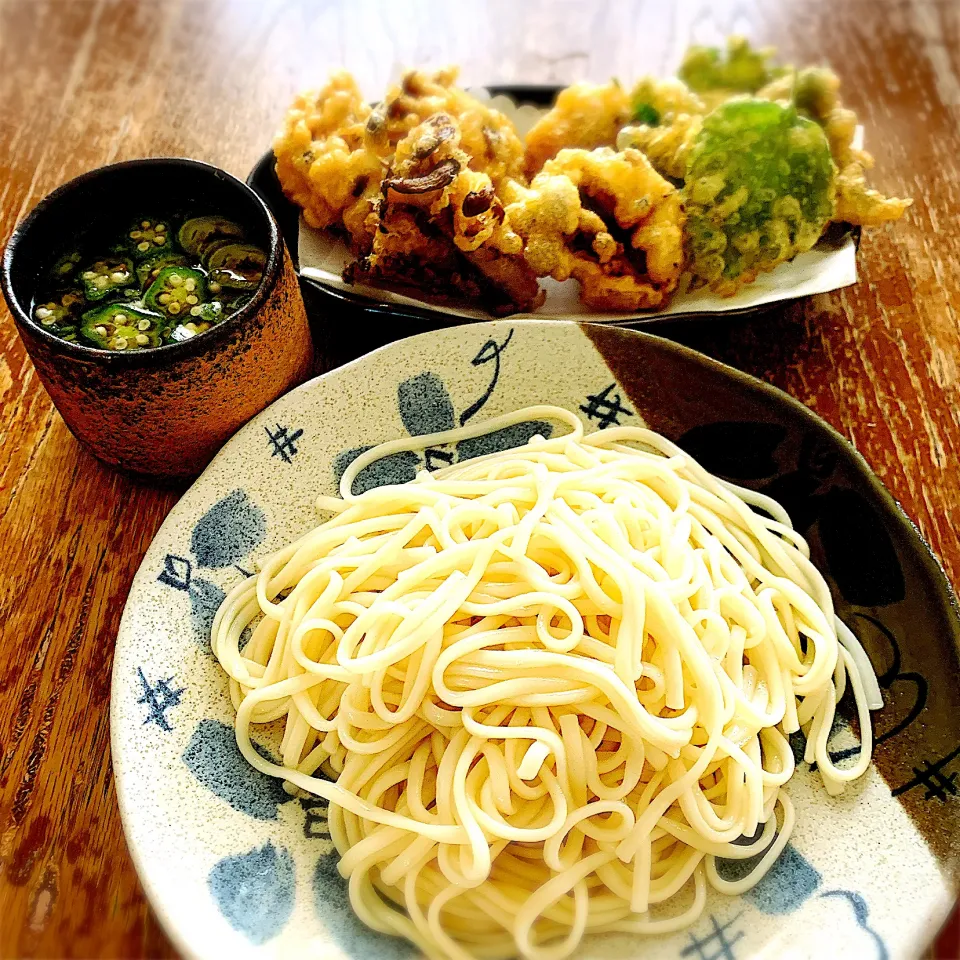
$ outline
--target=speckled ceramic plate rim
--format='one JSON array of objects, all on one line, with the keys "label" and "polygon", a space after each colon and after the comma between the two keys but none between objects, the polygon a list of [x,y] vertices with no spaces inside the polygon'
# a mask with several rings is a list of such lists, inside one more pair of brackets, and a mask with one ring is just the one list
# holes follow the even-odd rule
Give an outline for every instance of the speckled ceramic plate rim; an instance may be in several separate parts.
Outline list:
[{"label": "speckled ceramic plate rim", "polygon": [[[846,438],[799,401],[773,386],[684,346],[641,331],[620,329],[619,333],[656,342],[658,348],[708,367],[737,382],[740,388],[769,396],[789,407],[816,430],[827,433],[846,448],[859,474],[879,495],[910,541],[919,546],[924,565],[936,583],[952,614],[954,646],[960,649],[960,605],[939,561],[916,525],[873,472],[866,460]],[[131,825],[136,819],[136,807],[128,795],[122,771],[126,762],[116,698],[112,695],[110,716],[112,761],[121,819],[131,855],[141,883],[156,915],[173,943],[184,956],[200,959],[203,955],[191,949],[187,931],[177,927],[165,913],[162,897],[154,883],[143,850],[133,841]],[[312,389],[317,381],[349,375],[365,365],[371,357],[395,350],[401,345],[410,346],[434,337],[437,331],[428,331],[383,346],[301,385],[279,399],[237,432],[224,446],[210,465],[173,507],[153,539],[158,541],[187,508],[194,490],[203,480],[207,473],[242,446],[246,433],[257,430],[276,404]],[[506,320],[482,322],[478,326],[569,327],[601,326],[564,321],[527,319],[514,321]],[[141,564],[129,590],[132,596],[140,584],[154,578],[155,571]],[[941,916],[929,917],[930,942],[949,912],[945,908]],[[117,637],[123,634],[129,614],[125,606]],[[112,690],[118,682],[116,664],[112,678]],[[465,331],[479,324],[463,324]],[[918,952],[926,945],[917,944]]]}]

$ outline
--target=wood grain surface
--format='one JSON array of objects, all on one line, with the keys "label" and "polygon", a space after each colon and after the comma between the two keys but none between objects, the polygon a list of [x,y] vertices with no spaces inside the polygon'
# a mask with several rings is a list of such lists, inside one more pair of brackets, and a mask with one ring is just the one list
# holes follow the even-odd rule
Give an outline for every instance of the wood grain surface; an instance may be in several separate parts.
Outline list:
[{"label": "wood grain surface", "polygon": [[[859,285],[752,319],[673,323],[662,332],[775,384],[801,399],[854,442],[927,538],[954,583],[960,582],[960,482],[960,326],[960,175],[960,8],[948,0],[837,0],[569,2],[414,2],[222,0],[0,0],[0,239],[51,189],[82,171],[117,160],[154,155],[183,155],[210,161],[243,178],[267,145],[291,96],[343,64],[373,96],[404,66],[460,62],[467,82],[563,82],[672,71],[690,41],[715,42],[732,30],[780,47],[786,59],[830,62],[843,79],[846,98],[866,125],[878,186],[916,199],[903,223],[863,235]],[[48,400],[4,310],[0,317],[0,957],[174,957],[146,902],[124,844],[112,780],[109,746],[109,694],[113,644],[127,591],[144,551],[180,491],[137,484],[102,467],[77,445]],[[941,939],[940,957],[958,957],[956,928]]]}]

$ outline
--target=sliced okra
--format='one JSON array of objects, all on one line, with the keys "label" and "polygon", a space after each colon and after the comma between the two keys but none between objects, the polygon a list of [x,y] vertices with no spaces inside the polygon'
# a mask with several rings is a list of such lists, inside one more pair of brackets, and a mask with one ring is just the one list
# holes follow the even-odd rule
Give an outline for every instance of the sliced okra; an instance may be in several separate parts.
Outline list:
[{"label": "sliced okra", "polygon": [[57,329],[60,333],[64,327],[72,324],[85,302],[84,294],[78,290],[69,290],[56,298],[36,305],[33,312],[34,318],[44,327]]},{"label": "sliced okra", "polygon": [[83,325],[80,332],[85,340],[95,346],[112,351],[135,350],[160,346],[168,323],[163,317],[153,315],[124,303],[115,303],[86,312],[83,316]]},{"label": "sliced okra", "polygon": [[155,281],[164,267],[171,266],[189,266],[190,261],[184,256],[171,251],[167,251],[151,257],[137,265],[136,272],[141,288],[146,289]]},{"label": "sliced okra", "polygon": [[75,280],[75,276],[81,259],[81,254],[77,251],[73,251],[62,256],[56,261],[50,271],[50,276],[54,285],[61,288],[66,285],[72,284]]},{"label": "sliced okra", "polygon": [[126,246],[133,258],[139,260],[151,257],[159,252],[168,250],[172,247],[173,238],[168,224],[164,221],[145,217],[132,224],[126,233]]},{"label": "sliced okra", "polygon": [[80,273],[86,299],[95,302],[117,294],[134,282],[135,276],[130,260],[122,257],[111,256],[97,260]]},{"label": "sliced okra", "polygon": [[205,302],[207,294],[205,277],[199,271],[182,266],[168,266],[162,268],[144,296],[144,301],[147,307],[171,318],[188,317],[191,308]]}]

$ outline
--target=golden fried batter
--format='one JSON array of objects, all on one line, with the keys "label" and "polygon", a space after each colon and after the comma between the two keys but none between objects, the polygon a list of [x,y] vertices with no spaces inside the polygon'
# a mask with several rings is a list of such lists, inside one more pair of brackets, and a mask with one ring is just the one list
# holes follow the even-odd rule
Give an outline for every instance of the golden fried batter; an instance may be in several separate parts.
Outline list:
[{"label": "golden fried batter", "polygon": [[579,148],[587,150],[604,146],[613,146],[618,132],[629,121],[631,114],[630,97],[615,79],[607,84],[577,83],[561,91],[552,109],[534,125],[527,135],[525,165],[528,175],[533,176],[563,148]]},{"label": "golden fried batter", "polygon": [[537,276],[549,276],[561,281],[570,278],[574,262],[573,252],[570,248],[571,238],[579,231],[583,233],[596,232],[596,215],[582,209],[578,189],[565,174],[554,175],[544,171],[537,175],[528,188],[514,181],[506,184],[503,190],[507,216],[513,229],[523,238],[525,259]]},{"label": "golden fried batter", "polygon": [[834,160],[840,169],[853,158],[854,151],[853,144],[857,123],[855,112],[843,107],[839,96],[840,80],[833,71],[825,67],[813,67],[796,71],[792,70],[763,87],[757,94],[757,98],[795,104],[801,113],[816,121],[825,130]]},{"label": "golden fried batter", "polygon": [[400,85],[390,89],[383,101],[373,110],[367,125],[371,146],[383,157],[390,156],[400,141],[414,128],[433,115],[443,113],[456,120],[464,150],[469,154],[470,168],[487,174],[496,187],[506,177],[522,177],[524,147],[508,118],[456,86],[459,68],[449,67],[434,72],[410,71],[404,76]]},{"label": "golden fried batter", "polygon": [[705,101],[677,78],[665,78],[644,77],[639,80],[631,92],[631,102],[636,119],[644,123],[655,124],[665,121],[679,114],[702,114],[706,112]]},{"label": "golden fried batter", "polygon": [[385,165],[365,141],[365,126],[370,110],[351,75],[344,71],[337,71],[322,90],[297,97],[286,116],[283,128],[274,143],[278,179],[286,196],[302,208],[306,222],[316,228],[341,227],[348,231],[356,249],[369,249],[373,231],[372,204],[378,194]]},{"label": "golden fried batter", "polygon": [[839,171],[836,178],[837,198],[836,221],[866,226],[878,225],[884,222],[899,219],[911,204],[911,200],[885,196],[866,185],[865,171],[874,165],[870,153],[853,146],[857,125],[857,114],[843,106],[839,94],[840,82],[834,71],[824,67],[812,67],[790,72],[768,84],[758,92],[757,97],[786,103],[793,102],[801,112],[818,123],[826,133],[832,155]]},{"label": "golden fried batter", "polygon": [[634,148],[641,151],[660,174],[680,180],[685,177],[687,154],[701,127],[706,108],[702,99],[678,79],[666,79],[642,78],[631,92],[635,118],[639,123],[624,127],[618,135],[616,143],[618,149]]},{"label": "golden fried batter", "polygon": [[773,81],[784,72],[784,68],[774,66],[771,62],[776,51],[773,47],[753,48],[747,39],[741,36],[733,35],[728,38],[724,48],[693,45],[687,50],[678,72],[680,79],[700,96],[708,112],[735,96],[752,95],[765,85]]},{"label": "golden fried batter", "polygon": [[[833,70],[823,67],[813,67],[800,70],[788,70],[769,82],[754,94],[756,98],[791,104],[824,129],[838,173],[836,179],[837,201],[835,220],[861,225],[875,225],[901,217],[912,201],[886,197],[866,185],[864,172],[874,164],[870,154],[853,146],[857,125],[856,113],[843,106],[839,94],[840,82]],[[618,149],[635,148],[644,153],[658,172],[675,179],[685,179],[690,152],[702,129],[704,117],[719,105],[744,94],[737,89],[719,88],[694,93],[677,80],[657,81],[646,79],[639,82],[632,95],[635,115],[645,123],[623,127],[617,138]],[[750,76],[760,75],[759,66],[766,63],[771,51],[758,52],[756,62],[750,60]],[[735,58],[741,47],[731,43],[730,55]]]},{"label": "golden fried batter", "polygon": [[479,300],[496,314],[534,310],[545,297],[532,270],[524,260],[522,238],[512,230],[489,175],[471,169],[456,120],[447,114],[436,114],[414,128],[397,146],[394,161],[383,183],[376,234],[371,252],[346,273],[346,278],[418,287],[436,295],[465,296]]},{"label": "golden fried batter", "polygon": [[617,148],[621,150],[631,148],[641,151],[661,175],[679,180],[685,179],[687,160],[691,148],[702,127],[703,115],[679,114],[663,125],[654,126],[640,125],[623,127],[617,139]]},{"label": "golden fried batter", "polygon": [[641,152],[629,149],[619,153],[607,147],[592,150],[566,149],[547,162],[528,188],[513,184],[508,192],[507,216],[513,229],[524,238],[526,260],[537,274],[563,280],[571,276],[580,281],[582,302],[599,309],[628,310],[661,307],[678,284],[683,264],[683,213],[677,189],[657,174]]},{"label": "golden fried batter", "polygon": [[899,219],[912,203],[912,199],[902,199],[894,197],[886,197],[874,189],[870,189],[865,182],[864,170],[868,165],[862,159],[850,161],[836,176],[837,198],[835,220],[866,226],[873,226]]}]

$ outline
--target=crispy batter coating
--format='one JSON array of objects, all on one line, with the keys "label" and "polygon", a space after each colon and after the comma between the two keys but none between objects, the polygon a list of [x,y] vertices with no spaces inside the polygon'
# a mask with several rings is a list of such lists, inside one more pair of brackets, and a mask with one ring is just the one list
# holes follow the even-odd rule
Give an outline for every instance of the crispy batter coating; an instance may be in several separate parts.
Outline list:
[{"label": "crispy batter coating", "polygon": [[874,165],[870,153],[853,146],[857,123],[856,114],[843,106],[839,95],[840,81],[833,71],[824,67],[812,67],[789,73],[772,82],[759,91],[758,96],[780,102],[794,102],[801,113],[818,123],[827,135],[833,157],[839,171],[837,178],[837,205],[834,220],[868,226],[899,219],[911,204],[912,200],[887,197],[866,185],[865,171]]},{"label": "crispy batter coating", "polygon": [[784,70],[770,64],[776,50],[771,47],[755,49],[743,36],[732,36],[727,39],[726,49],[693,45],[686,52],[678,72],[679,77],[692,90],[706,96],[708,105],[712,106],[734,95],[754,93],[777,77]]},{"label": "crispy batter coating", "polygon": [[448,67],[435,72],[411,71],[404,75],[401,84],[390,89],[382,103],[374,108],[367,123],[368,137],[381,157],[389,157],[402,139],[419,124],[435,114],[443,113],[456,120],[464,150],[469,155],[470,168],[487,174],[496,187],[506,177],[517,178],[522,176],[524,148],[510,120],[504,115],[456,86],[460,68]]},{"label": "crispy batter coating", "polygon": [[793,107],[756,99],[731,100],[708,115],[689,157],[684,193],[688,213],[687,236],[689,267],[695,286],[706,286],[727,297],[764,272],[812,247],[833,215],[836,171],[823,130],[812,121],[799,116]]},{"label": "crispy batter coating", "polygon": [[770,65],[771,50],[754,51],[742,38],[732,38],[725,53],[716,48],[690,48],[680,73],[698,92],[689,89],[680,81],[641,80],[633,92],[634,117],[642,122],[622,128],[616,141],[619,149],[633,148],[642,151],[661,174],[681,181],[687,177],[688,158],[702,128],[704,117],[719,106],[754,90],[756,98],[795,106],[800,114],[816,122],[826,135],[837,170],[835,220],[861,225],[875,225],[901,217],[912,201],[885,196],[867,186],[864,172],[874,165],[870,154],[853,146],[857,125],[856,113],[844,106],[839,96],[840,82],[833,70],[818,66],[803,69],[775,68]]},{"label": "crispy batter coating", "polygon": [[546,161],[556,156],[561,149],[568,148],[592,149],[605,146],[613,146],[618,132],[629,121],[631,114],[630,97],[616,80],[606,84],[577,83],[561,91],[552,109],[534,125],[527,135],[525,165],[528,176],[533,176],[543,167]]},{"label": "crispy batter coating", "polygon": [[657,174],[639,151],[598,148],[593,150],[565,149],[547,163],[528,188],[513,184],[507,195],[507,215],[513,228],[524,238],[526,260],[538,275],[564,280],[572,276],[580,281],[582,302],[597,309],[628,310],[662,307],[678,283],[683,264],[683,212],[678,190]]},{"label": "crispy batter coating", "polygon": [[533,271],[523,257],[523,239],[512,229],[489,175],[469,168],[470,154],[464,150],[458,123],[448,114],[436,114],[412,129],[397,146],[393,163],[382,185],[376,233],[371,252],[346,271],[346,279],[417,287],[434,295],[466,297],[478,300],[495,314],[534,310],[545,298]]},{"label": "crispy batter coating", "polygon": [[633,148],[641,151],[661,175],[678,180],[684,180],[689,152],[702,126],[703,115],[679,114],[665,124],[654,126],[642,124],[623,128],[617,138],[617,149]]},{"label": "crispy batter coating", "polygon": [[285,195],[302,208],[307,223],[316,228],[341,227],[349,232],[355,247],[362,250],[369,247],[373,232],[372,204],[378,195],[384,164],[366,142],[364,126],[371,112],[351,75],[338,70],[320,91],[303,94],[296,99],[285,117],[284,124],[274,143],[277,175]]},{"label": "crispy batter coating", "polygon": [[850,161],[839,173],[836,179],[837,193],[835,220],[865,226],[873,226],[899,219],[911,204],[912,200],[885,196],[876,190],[868,187],[865,181],[865,168],[870,165],[861,158]]},{"label": "crispy batter coating", "polygon": [[684,84],[682,80],[675,78],[663,78],[645,77],[639,80],[631,92],[633,119],[641,123],[653,126],[668,121],[673,117],[682,114],[701,115],[706,112],[706,107],[701,97]]},{"label": "crispy batter coating", "polygon": [[577,83],[560,92],[554,107],[529,131],[525,148],[508,117],[457,87],[458,68],[410,72],[373,108],[366,103],[350,74],[337,71],[321,91],[300,96],[291,107],[274,144],[278,177],[285,194],[302,208],[308,225],[345,231],[359,259],[344,276],[479,300],[495,314],[532,310],[544,300],[536,277],[577,278],[583,303],[599,309],[632,310],[661,307],[673,293],[686,266],[695,284],[729,294],[817,241],[828,219],[870,226],[899,218],[912,201],[884,196],[865,183],[873,158],[854,144],[858,118],[840,100],[838,77],[824,66],[797,70],[772,66],[770,49],[753,50],[743,38],[731,38],[725,49],[690,48],[677,79],[642,78],[629,93],[618,84]]},{"label": "crispy batter coating", "polygon": [[578,189],[566,175],[541,171],[527,188],[515,181],[504,186],[504,199],[507,204],[506,213],[511,225],[523,238],[525,259],[537,276],[549,276],[561,281],[571,277],[574,263],[573,251],[570,246],[574,234],[588,235],[597,231],[599,218],[593,213],[582,208]]},{"label": "crispy batter coating", "polygon": [[772,100],[788,104],[793,103],[802,114],[813,120],[823,127],[831,147],[831,152],[838,167],[842,167],[853,158],[853,143],[858,119],[854,112],[843,107],[839,96],[840,80],[833,71],[825,67],[812,67],[797,71],[791,70],[758,91],[757,98]]}]

